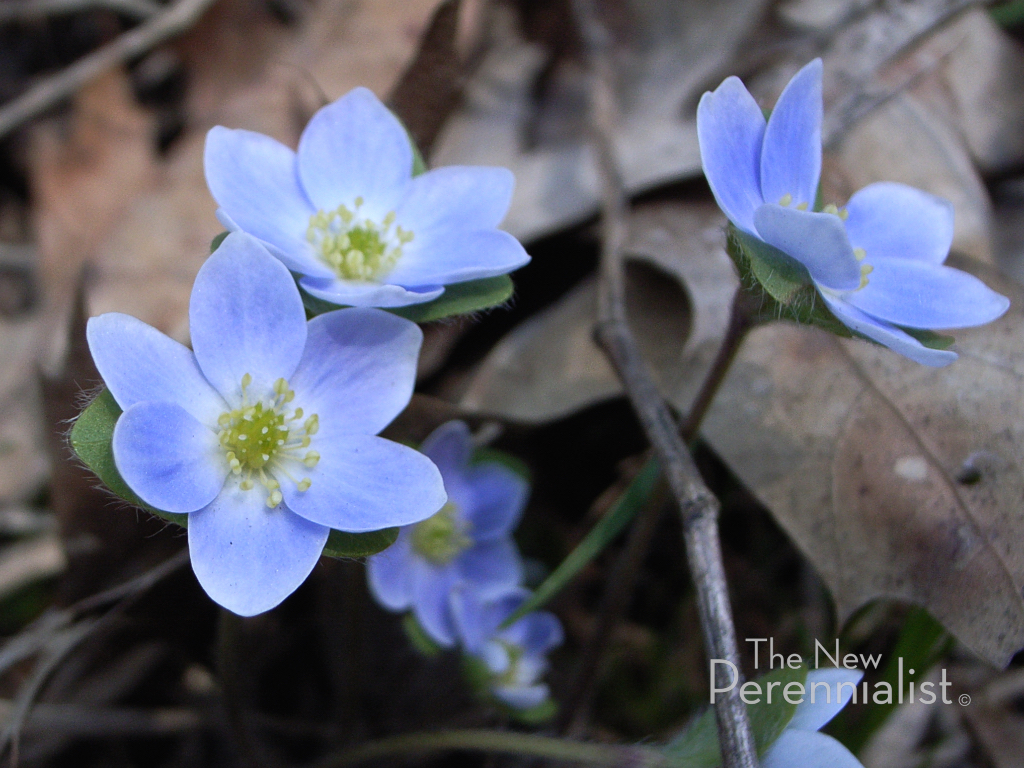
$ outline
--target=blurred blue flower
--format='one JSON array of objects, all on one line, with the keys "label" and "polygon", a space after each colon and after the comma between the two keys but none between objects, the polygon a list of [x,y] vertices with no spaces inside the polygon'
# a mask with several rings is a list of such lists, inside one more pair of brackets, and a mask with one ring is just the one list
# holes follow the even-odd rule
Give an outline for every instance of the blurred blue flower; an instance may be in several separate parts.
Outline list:
[{"label": "blurred blue flower", "polygon": [[437,514],[422,522],[403,527],[395,544],[367,560],[369,589],[380,604],[393,611],[412,610],[417,621],[432,639],[443,646],[452,646],[458,639],[450,607],[450,594],[457,584],[464,583],[485,599],[496,597],[517,586],[522,576],[521,560],[512,536],[528,496],[528,486],[525,480],[504,465],[493,462],[471,464],[472,444],[468,426],[462,421],[451,421],[437,428],[422,444],[421,450],[440,469],[449,501]]},{"label": "blurred blue flower", "polygon": [[855,756],[837,740],[818,731],[834,717],[848,702],[853,694],[853,688],[861,679],[862,673],[856,670],[828,668],[810,671],[806,677],[804,701],[797,705],[794,715],[779,738],[768,748],[761,760],[761,768],[864,768]]},{"label": "blurred blue flower", "polygon": [[205,151],[205,171],[209,189],[220,207],[217,215],[229,230],[242,230],[258,238],[291,270],[301,275],[300,285],[310,294],[336,305],[396,307],[432,300],[442,294],[445,285],[507,274],[530,260],[518,240],[497,228],[509,208],[514,184],[513,174],[505,168],[452,166],[434,169],[413,178],[413,152],[408,135],[398,119],[366,88],[357,88],[315,114],[303,132],[296,152],[266,135],[216,126],[208,132]]},{"label": "blurred blue flower", "polygon": [[927,348],[902,329],[936,329],[970,327],[990,322],[1006,312],[1010,301],[971,275],[943,265],[953,239],[953,208],[947,201],[898,183],[874,183],[857,192],[842,211],[832,204],[814,212],[821,167],[822,63],[816,59],[799,71],[785,88],[768,120],[738,77],[727,78],[714,92],[704,93],[697,110],[698,135],[704,171],[719,206],[735,227],[777,248],[804,265],[831,312],[849,328],[917,362],[933,366],[946,365],[958,356],[952,351]]},{"label": "blurred blue flower", "polygon": [[541,680],[548,667],[546,654],[563,642],[562,626],[553,614],[543,611],[528,613],[506,629],[500,626],[531,594],[524,588],[518,588],[496,599],[487,600],[468,587],[454,589],[451,596],[452,611],[461,644],[465,652],[479,661],[486,675],[486,686],[498,700],[515,709],[526,710],[540,706],[548,699],[549,689]]},{"label": "blurred blue flower", "polygon": [[412,449],[375,436],[406,406],[411,396],[422,335],[417,325],[377,309],[345,309],[323,314],[307,323],[300,295],[288,270],[253,237],[232,233],[199,270],[190,299],[190,329],[194,352],[131,316],[111,312],[88,321],[88,343],[99,372],[123,411],[113,431],[113,453],[117,468],[131,489],[155,509],[188,514],[188,539],[193,570],[211,599],[239,615],[254,615],[273,608],[301,584],[317,562],[331,528],[356,532],[414,523],[433,514],[447,500],[440,475],[429,459]]}]

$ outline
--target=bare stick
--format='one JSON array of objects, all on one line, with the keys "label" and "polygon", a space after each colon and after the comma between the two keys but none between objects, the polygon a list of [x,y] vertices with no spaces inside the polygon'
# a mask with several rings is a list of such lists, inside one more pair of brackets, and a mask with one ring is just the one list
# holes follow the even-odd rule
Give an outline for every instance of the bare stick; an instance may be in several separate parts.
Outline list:
[{"label": "bare stick", "polygon": [[75,13],[92,9],[105,9],[124,14],[137,20],[146,20],[162,12],[162,7],[151,0],[10,0],[0,3],[0,24],[23,20],[28,21],[50,16]]},{"label": "bare stick", "polygon": [[[739,667],[739,659],[718,535],[718,501],[704,484],[667,405],[659,394],[626,320],[623,259],[622,254],[627,232],[627,202],[611,139],[616,118],[610,59],[610,44],[604,29],[596,17],[591,0],[573,0],[577,20],[589,50],[592,73],[592,125],[602,185],[602,232],[597,339],[616,369],[647,436],[653,446],[681,512],[684,537],[708,658],[729,661]],[[756,768],[756,748],[738,684],[729,693],[716,699],[716,715],[724,768]]]},{"label": "bare stick", "polygon": [[107,45],[85,56],[58,73],[41,81],[24,94],[9,102],[0,109],[0,138],[73,94],[87,82],[129,59],[141,55],[160,43],[192,26],[214,0],[178,0],[172,7],[149,21],[123,34]]}]

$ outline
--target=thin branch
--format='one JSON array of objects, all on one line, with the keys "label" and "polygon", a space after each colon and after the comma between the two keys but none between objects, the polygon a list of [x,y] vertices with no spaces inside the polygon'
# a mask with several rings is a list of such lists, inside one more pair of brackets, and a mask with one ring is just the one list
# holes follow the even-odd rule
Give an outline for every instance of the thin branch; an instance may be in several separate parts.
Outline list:
[{"label": "thin branch", "polygon": [[0,3],[0,25],[18,21],[32,21],[49,16],[54,16],[75,13],[93,9],[105,9],[120,13],[139,21],[146,20],[155,16],[163,10],[160,5],[150,0],[10,0]]},{"label": "thin branch", "polygon": [[189,28],[197,21],[213,0],[178,0],[174,5],[149,21],[123,34],[107,45],[87,55],[58,73],[41,81],[24,94],[9,102],[0,109],[0,138],[72,95],[81,87],[93,79],[123,62],[141,55],[160,43]]},{"label": "thin branch", "polygon": [[590,743],[538,735],[503,731],[464,729],[398,735],[362,744],[356,747],[330,756],[316,763],[315,768],[343,768],[372,760],[412,754],[456,750],[503,754],[546,759],[555,761],[621,768],[668,768],[669,761],[654,749],[638,746],[626,746]]},{"label": "thin branch", "polygon": [[[702,480],[669,409],[661,397],[626,320],[623,257],[623,246],[627,233],[627,201],[612,142],[616,114],[608,35],[597,19],[592,0],[574,0],[577,20],[590,53],[593,139],[602,183],[602,238],[597,339],[617,371],[641,424],[661,463],[670,488],[680,508],[688,560],[694,582],[707,658],[726,660],[740,666],[720,546],[717,523],[719,504]],[[756,750],[746,711],[736,686],[724,697],[717,698],[716,714],[724,768],[756,768]]]}]

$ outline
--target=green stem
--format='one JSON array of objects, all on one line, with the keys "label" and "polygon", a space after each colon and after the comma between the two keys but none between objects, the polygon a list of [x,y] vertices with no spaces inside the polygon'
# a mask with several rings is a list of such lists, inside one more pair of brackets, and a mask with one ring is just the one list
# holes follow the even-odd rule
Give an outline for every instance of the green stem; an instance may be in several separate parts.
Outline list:
[{"label": "green stem", "polygon": [[437,751],[456,750],[506,754],[559,761],[626,768],[667,768],[668,760],[655,750],[645,747],[596,744],[531,734],[480,729],[464,729],[396,735],[364,744],[329,756],[315,764],[315,768],[342,768],[375,759]]}]

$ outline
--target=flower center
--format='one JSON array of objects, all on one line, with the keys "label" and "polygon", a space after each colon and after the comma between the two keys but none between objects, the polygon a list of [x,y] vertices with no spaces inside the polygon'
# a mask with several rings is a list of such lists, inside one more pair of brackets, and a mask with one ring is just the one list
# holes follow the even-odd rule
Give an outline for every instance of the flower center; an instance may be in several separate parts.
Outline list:
[{"label": "flower center", "polygon": [[253,379],[247,372],[241,379],[242,402],[239,407],[222,413],[217,420],[219,442],[232,473],[242,477],[240,488],[250,491],[258,481],[267,491],[266,505],[272,509],[282,502],[278,474],[295,483],[301,493],[312,485],[308,477],[297,480],[285,465],[299,463],[309,468],[315,467],[321,457],[316,450],[308,450],[313,435],[318,431],[318,417],[315,413],[305,418],[302,408],[289,408],[295,393],[281,377],[274,384],[272,397],[251,402],[247,390]]},{"label": "flower center", "polygon": [[463,551],[472,545],[473,541],[468,532],[471,526],[467,521],[461,519],[457,505],[449,501],[434,515],[415,525],[412,532],[412,544],[414,551],[435,565],[444,565],[449,563]]},{"label": "flower center", "polygon": [[356,197],[354,211],[343,204],[333,211],[320,210],[311,216],[306,236],[320,257],[342,279],[365,281],[377,280],[392,270],[402,254],[402,247],[412,240],[415,235],[399,226],[392,227],[395,221],[395,212],[389,212],[380,223],[363,216],[360,211],[364,201],[362,197]]},{"label": "flower center", "polygon": [[508,659],[508,664],[504,671],[495,675],[493,684],[499,686],[513,686],[525,683],[520,668],[520,663],[525,654],[524,650],[520,645],[498,638],[491,641],[501,646]]}]

